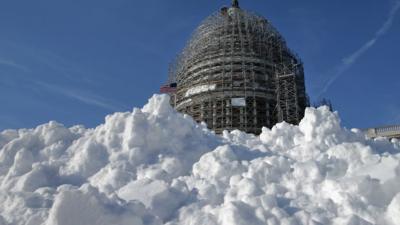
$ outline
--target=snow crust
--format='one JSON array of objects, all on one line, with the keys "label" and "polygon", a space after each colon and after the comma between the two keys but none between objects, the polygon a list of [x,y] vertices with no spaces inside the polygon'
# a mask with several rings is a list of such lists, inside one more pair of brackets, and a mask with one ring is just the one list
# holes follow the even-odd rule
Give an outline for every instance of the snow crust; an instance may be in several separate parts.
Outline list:
[{"label": "snow crust", "polygon": [[105,123],[93,129],[87,129],[82,126],[67,128],[57,122],[50,122],[33,129],[7,130],[0,133],[0,225],[172,225],[265,225],[318,225],[322,224],[343,225],[397,225],[400,220],[400,144],[398,140],[389,141],[385,139],[368,140],[360,130],[348,130],[342,127],[337,113],[332,113],[325,107],[307,109],[305,117],[298,127],[283,122],[271,129],[264,128],[260,137],[235,131],[218,136],[207,130],[205,124],[196,124],[190,117],[175,112],[169,105],[169,97],[155,94],[142,109],[135,109],[131,112],[117,113],[106,117]]}]

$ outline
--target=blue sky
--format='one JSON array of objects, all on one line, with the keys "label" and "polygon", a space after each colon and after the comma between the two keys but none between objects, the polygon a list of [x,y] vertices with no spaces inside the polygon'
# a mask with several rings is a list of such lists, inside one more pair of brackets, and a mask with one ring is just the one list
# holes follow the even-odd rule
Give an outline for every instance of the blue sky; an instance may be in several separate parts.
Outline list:
[{"label": "blue sky", "polygon": [[[224,5],[229,5],[231,1],[193,0],[148,0],[144,1],[124,0],[34,0],[0,1],[0,129],[33,127],[51,120],[55,120],[69,126],[77,124],[93,127],[104,121],[104,115],[117,111],[126,111],[142,106],[166,79],[169,63],[182,48],[193,30],[204,18]],[[300,55],[305,64],[307,89],[312,101],[322,97],[329,98],[340,114],[345,126],[362,128],[390,124],[400,124],[400,22],[400,3],[396,0],[341,0],[331,1],[309,0],[305,1],[291,0],[241,0],[241,7],[266,16],[286,38],[289,46]]]}]

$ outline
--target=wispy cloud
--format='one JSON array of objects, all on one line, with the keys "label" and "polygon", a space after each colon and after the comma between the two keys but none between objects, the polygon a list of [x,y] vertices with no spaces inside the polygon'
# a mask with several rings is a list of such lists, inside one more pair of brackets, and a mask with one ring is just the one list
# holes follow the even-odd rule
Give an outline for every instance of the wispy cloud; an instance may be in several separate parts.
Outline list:
[{"label": "wispy cloud", "polygon": [[[83,68],[79,62],[75,62],[62,56],[59,54],[49,49],[39,48],[22,43],[9,40],[4,40],[0,38],[0,50],[5,49],[13,53],[23,60],[30,62],[30,67],[22,65],[14,60],[10,60],[4,55],[0,55],[0,66],[2,65],[11,67],[22,70],[26,72],[32,72],[37,74],[35,79],[46,77],[46,73],[44,74],[37,72],[44,70],[51,71],[52,74],[56,73],[58,77],[74,82],[84,83],[90,85],[97,85],[97,82],[105,77],[99,71],[93,72]],[[96,79],[91,79],[93,74],[96,74]]]},{"label": "wispy cloud", "polygon": [[320,98],[340,76],[344,74],[352,65],[372,47],[377,43],[377,41],[389,31],[393,24],[394,19],[400,9],[400,1],[397,0],[394,5],[391,9],[388,15],[387,19],[373,37],[365,43],[356,51],[349,55],[343,58],[341,64],[335,68],[333,76],[329,79],[323,87],[322,91],[319,93],[317,98]]},{"label": "wispy cloud", "polygon": [[121,109],[121,107],[117,107],[114,103],[111,103],[111,101],[100,96],[89,92],[63,87],[56,85],[43,82],[35,82],[37,85],[48,90],[49,91],[62,95],[69,98],[77,100],[85,104],[94,106],[102,108],[109,110],[117,111]]},{"label": "wispy cloud", "polygon": [[8,60],[6,59],[0,58],[0,67],[1,65],[5,66],[10,67],[21,70],[25,72],[27,72],[30,70],[27,67],[17,63],[12,60]]},{"label": "wispy cloud", "polygon": [[[86,74],[90,74],[90,71],[87,71],[75,63],[68,60],[59,55],[44,49],[39,49],[19,43],[11,41],[5,41],[1,40],[0,47],[6,46],[11,51],[16,52],[25,57],[24,60],[30,61],[31,67],[24,66],[14,60],[9,59],[3,55],[0,55],[0,68],[2,66],[14,68],[26,72],[31,72],[33,76],[26,76],[22,73],[8,74],[9,79],[0,80],[0,85],[7,85],[8,87],[21,88],[21,83],[30,83],[29,88],[31,89],[44,90],[73,99],[85,104],[109,110],[116,111],[124,107],[116,103],[86,89],[78,88],[69,88],[74,84],[78,84],[86,86],[96,86],[99,79],[104,78],[104,76],[96,76],[96,80],[92,79]],[[67,83],[71,86],[63,85],[57,85],[47,81],[51,76],[47,74],[55,74],[59,82]],[[43,68],[45,68],[45,72],[43,73]],[[38,64],[40,67],[38,70]]]}]

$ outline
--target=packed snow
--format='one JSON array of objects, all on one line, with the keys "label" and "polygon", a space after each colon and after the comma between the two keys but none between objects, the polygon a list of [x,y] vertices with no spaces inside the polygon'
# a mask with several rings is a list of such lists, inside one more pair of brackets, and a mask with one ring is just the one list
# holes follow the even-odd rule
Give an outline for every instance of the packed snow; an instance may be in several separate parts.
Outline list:
[{"label": "packed snow", "polygon": [[305,117],[298,126],[281,123],[270,129],[264,128],[260,137],[236,131],[219,136],[208,130],[204,124],[197,124],[188,116],[177,113],[170,107],[168,96],[154,95],[142,109],[135,108],[132,112],[116,113],[106,117],[105,123],[93,129],[87,129],[82,126],[67,128],[54,121],[33,129],[7,130],[0,133],[0,225],[224,225],[302,225],[371,225],[398,225],[400,220],[400,142],[396,140],[377,139],[369,141],[359,129],[348,130],[342,127],[337,113],[332,113],[325,107],[307,109]]}]

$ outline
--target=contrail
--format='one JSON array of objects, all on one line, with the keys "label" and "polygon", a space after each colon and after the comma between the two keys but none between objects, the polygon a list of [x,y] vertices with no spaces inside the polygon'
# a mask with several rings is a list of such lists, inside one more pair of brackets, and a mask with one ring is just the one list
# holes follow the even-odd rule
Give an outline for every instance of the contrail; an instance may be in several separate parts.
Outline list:
[{"label": "contrail", "polygon": [[43,82],[37,81],[36,84],[47,89],[48,90],[65,96],[79,101],[88,105],[96,106],[102,108],[109,110],[116,111],[120,110],[121,107],[118,107],[113,104],[110,103],[109,100],[104,99],[104,98],[94,94],[88,92],[84,92],[77,90],[70,89]]},{"label": "contrail", "polygon": [[7,60],[2,58],[0,58],[0,66],[2,65],[11,67],[21,70],[25,72],[28,72],[29,70],[28,68],[22,65],[18,64],[11,60]]},{"label": "contrail", "polygon": [[385,22],[375,34],[372,39],[366,42],[363,46],[353,53],[348,56],[343,58],[341,64],[335,68],[335,73],[328,81],[324,86],[321,92],[317,95],[317,99],[319,99],[341,75],[345,72],[363,55],[372,47],[373,47],[380,38],[386,34],[393,25],[393,21],[396,15],[400,9],[400,1],[396,1],[393,7],[390,11],[387,19]]}]

